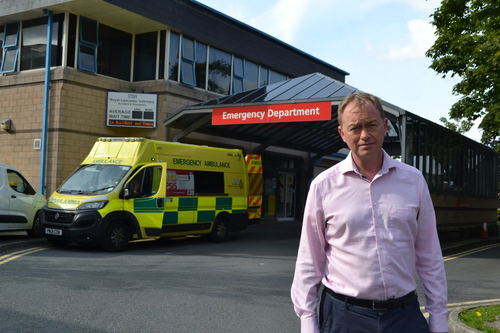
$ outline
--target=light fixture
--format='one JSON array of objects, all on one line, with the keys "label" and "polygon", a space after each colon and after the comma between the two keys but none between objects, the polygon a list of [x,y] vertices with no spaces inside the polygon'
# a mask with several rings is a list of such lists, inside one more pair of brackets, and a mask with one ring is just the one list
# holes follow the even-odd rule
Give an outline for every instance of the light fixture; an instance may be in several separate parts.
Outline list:
[{"label": "light fixture", "polygon": [[8,131],[11,129],[11,119],[3,119],[5,120],[1,121],[0,125],[3,130]]}]

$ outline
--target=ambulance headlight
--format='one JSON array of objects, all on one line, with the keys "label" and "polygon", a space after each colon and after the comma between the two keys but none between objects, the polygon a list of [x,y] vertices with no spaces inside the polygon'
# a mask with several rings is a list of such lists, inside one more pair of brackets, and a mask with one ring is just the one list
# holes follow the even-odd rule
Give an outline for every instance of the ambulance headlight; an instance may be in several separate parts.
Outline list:
[{"label": "ambulance headlight", "polygon": [[78,209],[80,210],[89,209],[94,209],[98,210],[104,208],[108,202],[109,201],[99,201],[97,202],[91,202],[82,204]]}]

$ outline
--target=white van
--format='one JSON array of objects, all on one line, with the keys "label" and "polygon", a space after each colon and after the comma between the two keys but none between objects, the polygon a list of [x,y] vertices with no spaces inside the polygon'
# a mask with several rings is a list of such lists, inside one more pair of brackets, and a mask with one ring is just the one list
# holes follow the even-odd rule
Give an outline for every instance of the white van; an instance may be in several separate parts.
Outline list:
[{"label": "white van", "polygon": [[46,198],[35,190],[21,173],[21,172],[14,167],[0,163],[0,231],[21,231],[25,230],[30,237],[38,237],[37,227],[39,212],[46,203]]}]

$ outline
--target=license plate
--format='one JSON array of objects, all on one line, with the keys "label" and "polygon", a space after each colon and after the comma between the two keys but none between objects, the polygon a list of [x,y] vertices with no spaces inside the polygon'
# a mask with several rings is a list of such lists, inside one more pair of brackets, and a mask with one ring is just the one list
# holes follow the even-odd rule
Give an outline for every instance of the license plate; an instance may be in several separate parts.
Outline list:
[{"label": "license plate", "polygon": [[58,229],[56,229],[46,228],[45,231],[46,234],[62,236],[62,230]]}]

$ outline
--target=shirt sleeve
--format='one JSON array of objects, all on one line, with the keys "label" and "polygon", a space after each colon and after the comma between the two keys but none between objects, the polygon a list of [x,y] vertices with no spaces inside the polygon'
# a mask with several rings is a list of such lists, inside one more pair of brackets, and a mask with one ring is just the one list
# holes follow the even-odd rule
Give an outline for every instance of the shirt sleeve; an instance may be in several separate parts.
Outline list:
[{"label": "shirt sleeve", "polygon": [[291,290],[291,296],[295,311],[301,321],[301,332],[306,333],[314,333],[319,332],[318,316],[316,311],[319,298],[318,292],[324,272],[324,267],[326,259],[325,248],[325,215],[323,210],[322,199],[320,188],[314,181],[311,186],[305,206],[303,222],[294,277]]},{"label": "shirt sleeve", "polygon": [[430,332],[448,332],[447,319],[447,282],[443,259],[436,226],[436,219],[433,205],[425,179],[422,177],[420,185],[420,207],[417,219],[418,223],[418,232],[415,246],[416,264],[416,268],[420,278],[425,297],[425,308],[429,315],[429,326]]}]

